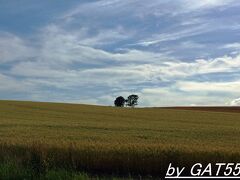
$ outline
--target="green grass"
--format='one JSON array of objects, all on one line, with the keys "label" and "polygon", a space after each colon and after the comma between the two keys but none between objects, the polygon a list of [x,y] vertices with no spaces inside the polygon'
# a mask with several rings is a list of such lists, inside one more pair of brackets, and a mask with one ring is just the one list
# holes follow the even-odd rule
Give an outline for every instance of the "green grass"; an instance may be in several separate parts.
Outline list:
[{"label": "green grass", "polygon": [[193,111],[171,109],[151,108],[121,108],[53,103],[41,103],[9,101],[0,101],[0,160],[5,163],[7,159],[13,159],[19,166],[30,167],[39,174],[46,174],[52,171],[53,168],[76,172],[89,172],[90,174],[105,175],[109,175],[113,174],[121,176],[136,175],[158,175],[164,171],[169,162],[189,166],[195,162],[218,162],[216,161],[236,162],[240,160],[240,145],[239,141],[240,133],[240,113]]},{"label": "green grass", "polygon": [[36,172],[30,167],[24,167],[20,165],[13,161],[8,161],[10,162],[1,163],[0,166],[0,179],[4,179],[5,180],[10,179],[37,179],[42,180],[40,179],[55,180],[70,180],[74,179],[79,180],[84,180],[93,178],[84,173],[80,173],[69,171],[62,169],[53,169],[43,174],[36,174]]}]

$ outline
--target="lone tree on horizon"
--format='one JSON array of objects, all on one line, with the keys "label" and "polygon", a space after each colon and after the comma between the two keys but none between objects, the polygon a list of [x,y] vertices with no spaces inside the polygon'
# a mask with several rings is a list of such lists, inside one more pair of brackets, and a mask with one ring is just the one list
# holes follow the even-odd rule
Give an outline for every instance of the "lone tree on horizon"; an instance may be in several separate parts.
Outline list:
[{"label": "lone tree on horizon", "polygon": [[126,100],[121,96],[120,96],[116,98],[114,102],[115,106],[118,107],[124,107]]},{"label": "lone tree on horizon", "polygon": [[137,95],[131,94],[133,95],[128,96],[127,101],[126,99],[127,106],[134,107],[137,105],[138,105],[138,100],[139,96]]}]

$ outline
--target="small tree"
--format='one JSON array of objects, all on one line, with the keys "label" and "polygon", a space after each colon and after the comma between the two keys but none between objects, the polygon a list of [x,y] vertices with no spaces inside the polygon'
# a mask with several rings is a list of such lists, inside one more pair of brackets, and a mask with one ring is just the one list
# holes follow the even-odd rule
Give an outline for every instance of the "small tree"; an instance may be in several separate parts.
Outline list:
[{"label": "small tree", "polygon": [[128,97],[126,101],[127,102],[127,106],[134,107],[137,105],[138,105],[138,97],[139,99],[138,95],[135,95],[133,94],[129,96]]},{"label": "small tree", "polygon": [[118,107],[123,107],[125,103],[126,100],[121,96],[120,96],[116,98],[114,102],[115,106]]}]

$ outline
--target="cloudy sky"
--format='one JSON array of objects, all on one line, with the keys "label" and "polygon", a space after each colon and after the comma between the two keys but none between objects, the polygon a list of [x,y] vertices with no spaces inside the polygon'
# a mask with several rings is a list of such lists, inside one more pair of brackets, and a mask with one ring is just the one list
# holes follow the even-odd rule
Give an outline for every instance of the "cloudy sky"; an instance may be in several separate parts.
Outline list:
[{"label": "cloudy sky", "polygon": [[140,95],[139,104],[143,106],[208,105],[240,105],[240,0],[151,0],[147,1],[141,0],[101,0],[97,1],[77,0],[68,1],[60,0],[43,0],[39,1],[25,0],[16,0],[8,1],[0,0],[0,99],[46,101],[112,105],[115,97],[121,95],[125,97],[132,93]]}]

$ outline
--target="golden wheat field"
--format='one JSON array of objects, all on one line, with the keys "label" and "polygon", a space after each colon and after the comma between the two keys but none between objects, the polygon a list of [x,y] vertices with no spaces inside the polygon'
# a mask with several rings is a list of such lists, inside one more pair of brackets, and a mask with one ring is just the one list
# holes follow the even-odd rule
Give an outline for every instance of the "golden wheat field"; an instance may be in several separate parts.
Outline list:
[{"label": "golden wheat field", "polygon": [[240,160],[240,114],[238,113],[194,110],[155,108],[122,108],[84,105],[53,103],[21,102],[19,101],[0,101],[0,134],[1,150],[0,160],[4,161],[7,159],[16,159],[16,162],[25,165],[30,165],[38,171],[43,172],[55,167],[87,172],[95,174],[109,174],[123,175],[132,174],[157,175],[165,169],[169,162],[186,165],[190,164],[197,161],[201,162],[230,161],[232,162]]}]

